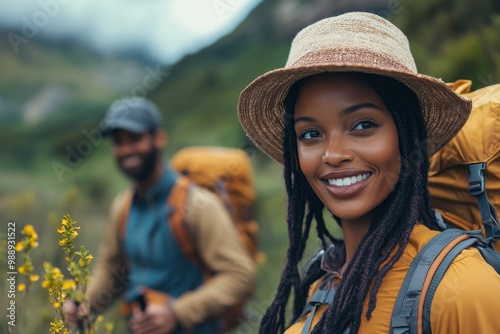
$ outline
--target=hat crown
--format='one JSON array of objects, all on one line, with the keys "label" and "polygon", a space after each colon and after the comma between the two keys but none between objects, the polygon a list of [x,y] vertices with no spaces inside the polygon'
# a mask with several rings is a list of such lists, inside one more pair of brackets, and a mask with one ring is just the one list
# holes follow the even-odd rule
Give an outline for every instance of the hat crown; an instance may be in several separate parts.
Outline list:
[{"label": "hat crown", "polygon": [[139,97],[127,97],[115,101],[109,107],[104,120],[104,131],[108,133],[118,129],[139,133],[156,130],[158,128],[163,127],[163,120],[160,112],[157,106],[151,101],[145,98]]},{"label": "hat crown", "polygon": [[384,67],[388,70],[407,71],[417,73],[415,62],[411,53],[408,40],[401,30],[388,21],[375,14],[359,12],[352,12],[343,15],[324,19],[301,30],[293,40],[285,68],[331,63],[344,64],[356,64],[371,67]]}]

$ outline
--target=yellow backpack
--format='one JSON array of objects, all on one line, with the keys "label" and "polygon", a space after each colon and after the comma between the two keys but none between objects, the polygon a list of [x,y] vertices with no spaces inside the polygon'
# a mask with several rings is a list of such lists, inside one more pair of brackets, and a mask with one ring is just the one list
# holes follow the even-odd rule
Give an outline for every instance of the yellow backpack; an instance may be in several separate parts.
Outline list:
[{"label": "yellow backpack", "polygon": [[[434,155],[430,158],[429,187],[431,206],[439,211],[446,222],[455,227],[466,230],[474,230],[484,227],[487,233],[496,240],[500,239],[500,231],[496,212],[500,212],[500,84],[489,86],[470,92],[472,82],[468,80],[459,80],[448,85],[456,92],[473,100],[473,107],[469,119],[459,133]],[[494,246],[500,254],[500,241],[495,241]],[[469,174],[467,167],[471,165],[476,167],[470,168]]]},{"label": "yellow backpack", "polygon": [[174,154],[170,161],[172,167],[193,182],[208,189],[219,196],[226,207],[238,231],[242,241],[248,250],[252,258],[256,260],[258,256],[257,238],[258,226],[255,217],[255,189],[252,168],[247,153],[241,149],[218,147],[186,147]]}]

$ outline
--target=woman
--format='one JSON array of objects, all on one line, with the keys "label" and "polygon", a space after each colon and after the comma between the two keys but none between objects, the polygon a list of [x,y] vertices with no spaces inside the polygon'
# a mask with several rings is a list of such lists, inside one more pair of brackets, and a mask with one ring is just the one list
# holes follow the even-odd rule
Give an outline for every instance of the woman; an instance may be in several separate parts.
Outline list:
[{"label": "woman", "polygon": [[[470,101],[454,93],[440,80],[418,73],[406,38],[402,32],[389,22],[374,14],[354,12],[319,21],[301,31],[293,41],[286,66],[260,76],[242,92],[239,100],[238,113],[243,128],[254,143],[273,159],[283,164],[288,198],[288,225],[290,242],[287,254],[287,261],[273,302],[262,319],[260,333],[282,333],[285,329],[286,304],[293,289],[293,324],[286,333],[331,333],[389,333],[393,306],[405,275],[414,257],[430,239],[438,233],[436,219],[430,207],[427,186],[428,158],[456,134],[466,121],[471,109]],[[441,282],[433,299],[430,321],[433,333],[495,333],[500,327],[500,321],[496,314],[500,308],[500,277],[482,258],[479,252],[474,248],[464,250],[454,261]],[[313,220],[316,220],[317,233],[326,251],[320,268],[307,277],[300,278],[298,266],[302,258]],[[335,290],[332,302],[301,315],[308,298],[316,289]],[[343,232],[342,240],[335,239],[328,231],[323,215],[325,207],[335,218]]]}]

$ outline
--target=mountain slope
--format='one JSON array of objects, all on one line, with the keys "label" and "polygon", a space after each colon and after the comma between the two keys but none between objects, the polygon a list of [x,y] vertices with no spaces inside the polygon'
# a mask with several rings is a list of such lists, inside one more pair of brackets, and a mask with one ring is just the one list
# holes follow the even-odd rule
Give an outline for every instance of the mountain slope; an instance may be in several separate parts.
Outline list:
[{"label": "mountain slope", "polygon": [[494,83],[500,79],[500,64],[495,60],[500,58],[500,39],[495,37],[500,30],[500,4],[492,0],[479,0],[474,4],[462,3],[450,9],[450,1],[402,1],[398,2],[376,1],[336,1],[318,0],[310,1],[288,0],[262,1],[236,30],[221,39],[211,46],[193,55],[187,57],[172,67],[168,77],[150,96],[162,107],[167,118],[175,147],[197,143],[237,145],[242,145],[244,138],[236,118],[236,107],[238,96],[242,89],[254,79],[267,71],[284,66],[292,38],[300,29],[319,19],[349,11],[360,10],[372,12],[386,17],[402,28],[408,35],[417,65],[421,72],[440,77],[449,82],[462,77],[472,79],[476,87]]},{"label": "mountain slope", "polygon": [[[24,44],[16,45],[8,38],[1,38],[0,43],[0,58],[2,66],[2,74],[0,78],[0,149],[3,154],[2,162],[20,165],[24,168],[43,156],[66,153],[61,149],[81,140],[81,130],[94,127],[101,117],[111,100],[128,91],[147,74],[147,69],[154,65],[142,61],[144,60],[120,55],[100,55],[86,46],[70,40],[65,40],[56,42],[42,38],[33,39]],[[0,33],[3,37],[13,33],[22,37],[22,32],[2,28]]]}]

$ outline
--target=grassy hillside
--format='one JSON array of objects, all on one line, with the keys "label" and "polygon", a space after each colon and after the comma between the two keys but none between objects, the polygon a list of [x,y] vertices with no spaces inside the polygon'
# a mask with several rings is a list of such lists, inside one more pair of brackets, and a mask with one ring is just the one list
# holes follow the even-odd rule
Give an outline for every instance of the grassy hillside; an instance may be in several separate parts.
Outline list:
[{"label": "grassy hillside", "polygon": [[[299,29],[317,19],[352,10],[367,10],[387,17],[407,33],[420,71],[450,81],[460,78],[473,79],[475,88],[500,82],[500,2],[493,0],[478,0],[473,3],[447,0],[398,1],[390,4],[386,1],[264,0],[235,31],[205,49],[186,57],[170,68],[160,66],[163,76],[157,86],[146,94],[162,108],[169,133],[167,156],[186,145],[218,145],[244,148],[250,155],[254,168],[258,198],[257,212],[260,225],[260,246],[268,259],[259,265],[257,296],[251,306],[259,317],[272,298],[283,262],[287,241],[285,219],[285,198],[281,166],[259,152],[246,138],[237,120],[236,105],[240,91],[256,77],[267,71],[284,65],[292,38]],[[61,264],[62,259],[58,250],[55,228],[63,214],[69,213],[82,225],[81,240],[94,254],[102,240],[108,205],[115,193],[127,185],[127,181],[117,170],[109,154],[109,143],[91,135],[97,127],[106,107],[117,97],[134,94],[134,88],[141,85],[148,68],[155,69],[160,65],[133,58],[99,56],[84,47],[69,43],[64,45],[30,42],[22,52],[14,54],[5,40],[0,40],[0,57],[2,68],[0,84],[0,216],[4,221],[15,220],[19,226],[32,223],[40,232],[40,247],[35,255],[35,264],[40,268],[42,259]],[[45,94],[62,98],[49,113],[30,123],[25,113],[27,102],[43,101]],[[46,326],[49,313],[40,310],[33,325]],[[35,305],[45,305],[47,299],[39,287]],[[109,317],[119,323],[115,309]],[[256,332],[257,322],[248,325]],[[313,241],[308,253],[318,246]],[[67,166],[62,172],[57,166]]]},{"label": "grassy hillside", "polygon": [[453,81],[459,78],[466,78],[473,81],[473,89],[475,89],[500,82],[500,38],[498,38],[500,31],[500,2],[493,0],[478,0],[474,2],[454,2],[447,0],[440,0],[436,1],[424,1],[417,3],[402,0],[401,14],[393,16],[395,24],[403,30],[408,36],[416,62],[420,72],[432,75],[441,78],[446,82]]}]

